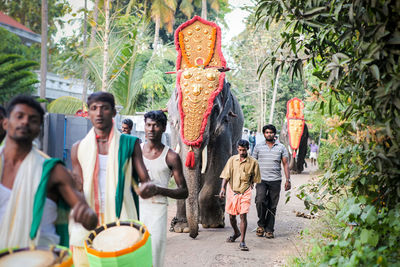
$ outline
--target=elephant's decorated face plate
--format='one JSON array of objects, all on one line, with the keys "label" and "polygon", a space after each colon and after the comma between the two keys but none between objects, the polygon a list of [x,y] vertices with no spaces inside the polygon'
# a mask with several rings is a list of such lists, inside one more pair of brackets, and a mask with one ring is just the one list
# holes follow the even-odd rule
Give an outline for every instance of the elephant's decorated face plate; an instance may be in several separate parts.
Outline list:
[{"label": "elephant's decorated face plate", "polygon": [[183,136],[185,140],[193,145],[196,141],[201,139],[201,136],[207,123],[207,118],[211,111],[213,105],[213,101],[216,96],[221,91],[223,83],[224,75],[215,69],[211,69],[189,68],[178,74],[179,87],[179,108],[183,116],[182,121],[183,127],[181,127]]},{"label": "elephant's decorated face plate", "polygon": [[176,65],[176,70],[182,70],[193,67],[218,67],[216,68],[226,67],[226,62],[221,51],[221,29],[217,24],[203,19],[197,16],[194,17],[194,18],[184,23],[178,27],[175,33],[175,43],[178,54]]},{"label": "elephant's decorated face plate", "polygon": [[175,43],[178,56],[176,65],[177,73],[177,86],[179,97],[179,107],[181,122],[181,136],[185,144],[191,146],[200,146],[203,140],[203,134],[207,123],[208,117],[211,112],[215,97],[222,91],[224,82],[225,74],[218,71],[218,68],[226,68],[226,62],[221,51],[221,30],[218,25],[195,16],[194,18],[179,26],[175,33]]},{"label": "elephant's decorated face plate", "polygon": [[286,114],[288,126],[289,142],[290,147],[294,150],[298,149],[300,144],[302,133],[303,135],[304,127],[304,116],[303,112],[304,106],[303,102],[299,99],[297,98],[293,98],[287,102],[287,114]]}]

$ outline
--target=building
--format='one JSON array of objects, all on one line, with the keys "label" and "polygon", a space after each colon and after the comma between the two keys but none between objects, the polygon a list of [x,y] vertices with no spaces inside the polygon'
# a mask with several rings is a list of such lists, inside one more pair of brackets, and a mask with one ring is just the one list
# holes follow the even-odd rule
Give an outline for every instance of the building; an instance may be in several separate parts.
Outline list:
[{"label": "building", "polygon": [[[53,73],[47,72],[46,89],[46,99],[53,100],[62,96],[71,96],[80,99],[82,98],[83,85],[84,83],[82,79],[68,78],[64,78],[58,75]],[[40,82],[36,86],[37,90],[32,94],[35,96],[40,96]],[[37,75],[38,80],[40,81],[40,75],[40,71],[34,71]],[[88,89],[88,95],[92,93],[92,90]]]},{"label": "building", "polygon": [[2,27],[15,34],[20,37],[22,41],[26,46],[30,46],[34,43],[41,43],[41,37],[39,34],[35,33],[31,30],[17,21],[5,14],[0,11],[0,27]]}]

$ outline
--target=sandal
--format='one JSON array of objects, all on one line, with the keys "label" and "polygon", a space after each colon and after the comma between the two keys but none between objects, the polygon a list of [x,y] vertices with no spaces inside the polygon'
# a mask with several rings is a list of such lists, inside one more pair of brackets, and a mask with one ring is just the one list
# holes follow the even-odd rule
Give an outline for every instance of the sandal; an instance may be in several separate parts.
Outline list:
[{"label": "sandal", "polygon": [[249,251],[249,249],[244,242],[241,242],[239,246],[240,250],[243,251]]},{"label": "sandal", "polygon": [[236,239],[242,235],[240,234],[236,236],[236,235],[229,236],[226,241],[226,242],[231,243],[235,242]]},{"label": "sandal", "polygon": [[256,235],[259,237],[263,237],[264,235],[264,231],[263,227],[259,226],[258,226],[256,231]]}]

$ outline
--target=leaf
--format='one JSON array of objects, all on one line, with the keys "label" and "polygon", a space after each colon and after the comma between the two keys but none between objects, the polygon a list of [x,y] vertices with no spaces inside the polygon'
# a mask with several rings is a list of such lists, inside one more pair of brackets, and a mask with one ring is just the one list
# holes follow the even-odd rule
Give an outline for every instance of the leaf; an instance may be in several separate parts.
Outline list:
[{"label": "leaf", "polygon": [[379,69],[377,65],[374,64],[370,66],[370,70],[375,79],[379,81],[380,79],[380,74]]},{"label": "leaf", "polygon": [[377,233],[373,230],[362,229],[360,236],[360,241],[364,244],[368,244],[374,247],[376,246],[379,240],[379,237]]},{"label": "leaf", "polygon": [[377,214],[374,206],[369,205],[365,207],[361,216],[361,219],[365,222],[369,224],[372,224],[378,220]]}]

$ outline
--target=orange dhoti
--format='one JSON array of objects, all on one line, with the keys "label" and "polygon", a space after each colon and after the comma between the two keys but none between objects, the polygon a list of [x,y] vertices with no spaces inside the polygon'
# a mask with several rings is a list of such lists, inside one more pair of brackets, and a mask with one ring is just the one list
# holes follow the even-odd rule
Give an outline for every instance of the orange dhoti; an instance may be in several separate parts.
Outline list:
[{"label": "orange dhoti", "polygon": [[225,210],[228,214],[233,215],[245,214],[249,212],[249,210],[251,202],[251,198],[252,190],[250,186],[245,192],[241,194],[239,193],[235,193],[231,188],[229,184],[227,185],[226,200],[226,205]]}]

